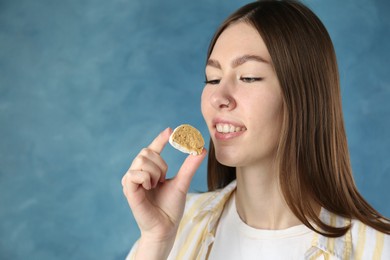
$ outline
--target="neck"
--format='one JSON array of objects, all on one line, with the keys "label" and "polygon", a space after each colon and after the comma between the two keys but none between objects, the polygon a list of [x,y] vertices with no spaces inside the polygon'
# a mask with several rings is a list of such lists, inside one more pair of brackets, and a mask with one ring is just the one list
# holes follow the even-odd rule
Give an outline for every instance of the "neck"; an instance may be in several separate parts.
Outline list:
[{"label": "neck", "polygon": [[255,167],[238,167],[236,171],[237,175],[237,180],[236,203],[238,213],[243,221],[249,226],[260,229],[268,229],[273,230],[280,229],[284,229],[301,224],[301,223],[290,210],[285,201],[279,186],[277,171],[272,166],[257,166]]}]

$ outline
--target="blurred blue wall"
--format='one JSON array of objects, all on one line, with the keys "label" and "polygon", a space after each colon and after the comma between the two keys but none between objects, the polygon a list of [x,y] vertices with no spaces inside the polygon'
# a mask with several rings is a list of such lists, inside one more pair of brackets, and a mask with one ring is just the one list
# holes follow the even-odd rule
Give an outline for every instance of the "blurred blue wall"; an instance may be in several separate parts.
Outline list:
[{"label": "blurred blue wall", "polygon": [[[205,54],[209,40],[218,24],[231,12],[249,1],[185,0],[102,0],[64,1],[42,0],[0,0],[0,259],[123,259],[139,233],[123,195],[120,180],[139,149],[148,144],[160,130],[186,122],[197,126],[208,137],[199,106],[203,80]],[[390,216],[389,196],[390,176],[390,17],[390,2],[383,0],[331,0],[327,1],[307,0],[308,4],[320,17],[328,28],[336,47],[340,68],[345,119],[356,182],[363,195],[383,214]],[[163,154],[173,174],[185,156],[168,146]],[[192,190],[206,190],[204,164],[192,182]]]}]

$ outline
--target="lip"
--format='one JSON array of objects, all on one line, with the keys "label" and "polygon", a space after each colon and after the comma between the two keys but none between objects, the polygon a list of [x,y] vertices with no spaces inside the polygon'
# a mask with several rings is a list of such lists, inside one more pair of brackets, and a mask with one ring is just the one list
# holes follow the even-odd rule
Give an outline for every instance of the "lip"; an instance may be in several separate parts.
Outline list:
[{"label": "lip", "polygon": [[227,133],[221,133],[216,130],[216,125],[219,124],[227,124],[235,126],[235,127],[246,128],[245,125],[242,124],[232,120],[224,119],[220,118],[216,118],[212,120],[212,124],[214,131],[214,136],[217,140],[226,141],[237,137],[240,136],[246,132],[246,130],[241,131],[237,132]]}]

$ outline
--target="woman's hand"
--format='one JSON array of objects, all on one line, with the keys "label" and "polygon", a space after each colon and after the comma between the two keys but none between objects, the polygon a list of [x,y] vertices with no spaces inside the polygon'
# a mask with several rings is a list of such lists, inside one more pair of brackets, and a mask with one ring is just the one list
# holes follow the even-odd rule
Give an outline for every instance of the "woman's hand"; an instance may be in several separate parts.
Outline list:
[{"label": "woman's hand", "polygon": [[[189,155],[183,163],[178,173],[173,179],[167,180],[165,179],[168,168],[167,164],[160,155],[168,141],[172,130],[168,128],[157,136],[149,146],[145,148],[136,156],[127,172],[122,179],[123,190],[138,225],[141,231],[141,237],[137,251],[137,257],[141,258],[141,255],[146,258],[160,258],[165,257],[169,254],[175,238],[178,226],[183,214],[186,196],[193,176],[205,157],[207,151],[203,150],[202,154],[197,156]],[[164,255],[160,254],[164,251]]]}]

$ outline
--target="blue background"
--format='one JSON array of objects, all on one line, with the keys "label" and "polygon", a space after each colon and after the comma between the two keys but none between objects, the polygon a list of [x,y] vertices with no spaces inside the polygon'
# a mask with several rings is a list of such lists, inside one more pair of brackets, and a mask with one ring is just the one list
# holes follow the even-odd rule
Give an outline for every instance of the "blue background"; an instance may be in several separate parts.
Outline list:
[{"label": "blue background", "polygon": [[[235,9],[249,1],[185,0],[82,0],[55,1],[51,0],[0,0],[0,259],[123,259],[139,234],[122,192],[120,181],[135,155],[167,126],[174,127],[182,123],[191,123],[200,129],[208,140],[208,133],[200,112],[200,96],[203,86],[206,49],[213,32],[222,20]],[[390,3],[385,0],[328,0],[306,0],[309,5],[325,23],[334,41],[339,61],[345,119],[356,183],[363,195],[383,214],[390,216],[389,196],[390,176],[390,119]],[[168,146],[162,154],[170,166],[170,177],[177,169],[185,156]],[[206,190],[204,163],[192,182],[191,190]]]}]

